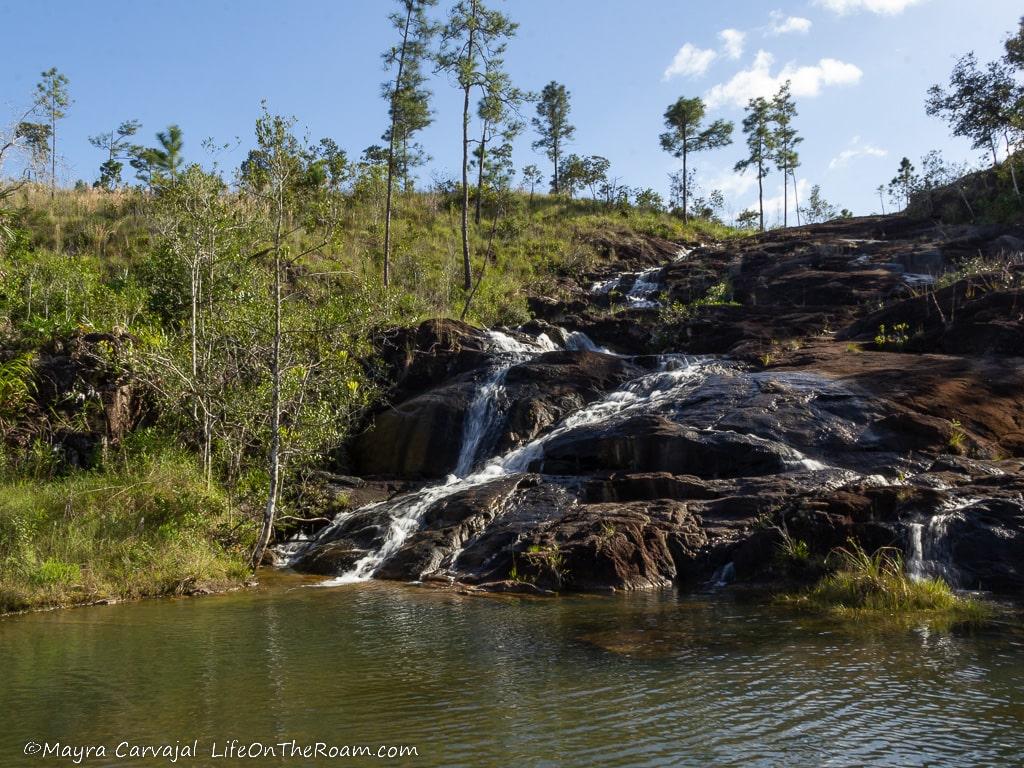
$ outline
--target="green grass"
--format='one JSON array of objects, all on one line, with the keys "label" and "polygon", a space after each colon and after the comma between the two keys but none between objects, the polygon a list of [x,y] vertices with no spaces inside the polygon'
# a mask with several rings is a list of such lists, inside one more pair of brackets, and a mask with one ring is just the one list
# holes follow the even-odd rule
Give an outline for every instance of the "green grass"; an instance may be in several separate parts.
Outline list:
[{"label": "green grass", "polygon": [[167,451],[134,469],[75,473],[63,478],[36,480],[9,477],[0,480],[0,613],[39,607],[72,605],[104,599],[122,599],[186,593],[201,589],[219,590],[242,582],[246,577],[245,556],[248,544],[232,530],[236,522],[221,491],[207,488],[188,457]]},{"label": "green grass", "polygon": [[859,617],[892,615],[901,616],[939,616],[967,622],[981,622],[990,615],[987,607],[978,601],[956,595],[942,579],[913,580],[906,574],[901,553],[893,548],[883,548],[871,554],[852,541],[849,546],[834,550],[831,557],[836,564],[836,570],[823,578],[812,588],[803,594],[782,596],[782,602],[840,616]]}]

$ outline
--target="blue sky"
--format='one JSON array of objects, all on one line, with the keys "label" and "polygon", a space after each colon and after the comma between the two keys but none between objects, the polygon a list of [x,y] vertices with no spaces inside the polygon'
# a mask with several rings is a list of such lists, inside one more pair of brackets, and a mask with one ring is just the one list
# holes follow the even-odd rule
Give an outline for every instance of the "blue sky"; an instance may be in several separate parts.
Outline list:
[{"label": "blue sky", "polygon": [[[977,160],[965,141],[951,139],[942,123],[923,114],[926,87],[945,79],[957,55],[974,49],[983,60],[999,56],[1004,36],[1015,28],[1022,10],[1019,0],[783,0],[777,2],[678,0],[508,0],[494,3],[521,25],[509,48],[506,63],[516,85],[536,91],[553,78],[570,88],[576,134],[572,152],[606,155],[623,183],[668,191],[667,173],[678,166],[657,144],[665,107],[680,96],[705,96],[715,105],[709,116],[741,121],[745,98],[772,87],[782,75],[795,78],[802,146],[801,189],[818,182],[828,199],[862,214],[878,210],[877,185],[891,178],[903,154],[915,160],[928,149],[942,149],[949,160]],[[380,97],[380,53],[394,39],[385,17],[394,4],[385,0],[157,0],[102,3],[0,0],[0,108],[6,123],[16,106],[27,102],[41,70],[55,65],[69,76],[74,103],[58,129],[63,181],[94,180],[102,155],[86,139],[129,117],[141,120],[146,141],[172,121],[183,126],[187,159],[210,163],[200,144],[207,136],[234,148],[218,157],[222,166],[236,166],[252,143],[252,127],[264,97],[273,111],[296,116],[312,138],[331,136],[354,157],[379,138],[386,125],[386,107]],[[434,81],[436,119],[421,139],[433,159],[423,177],[456,175],[459,159],[459,96],[442,76]],[[737,213],[757,199],[752,183],[730,171],[742,152],[741,133],[733,146],[693,158],[703,187],[724,189],[730,210]],[[530,131],[517,143],[516,165],[536,162],[548,174],[547,160],[532,153]],[[766,182],[769,196],[781,194],[781,181],[773,175]]]}]

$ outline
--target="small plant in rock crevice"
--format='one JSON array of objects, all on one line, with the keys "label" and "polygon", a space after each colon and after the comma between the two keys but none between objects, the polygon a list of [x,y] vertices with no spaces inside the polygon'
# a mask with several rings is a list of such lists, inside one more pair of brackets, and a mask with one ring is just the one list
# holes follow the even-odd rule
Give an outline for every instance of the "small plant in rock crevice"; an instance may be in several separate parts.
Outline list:
[{"label": "small plant in rock crevice", "polygon": [[957,419],[953,419],[950,423],[950,432],[948,440],[948,445],[950,449],[961,455],[965,450],[967,438],[967,434],[963,427],[961,422]]},{"label": "small plant in rock crevice", "polygon": [[909,325],[905,322],[895,323],[889,330],[885,324],[881,324],[877,333],[874,339],[875,346],[880,350],[888,350],[901,351],[909,341]]}]

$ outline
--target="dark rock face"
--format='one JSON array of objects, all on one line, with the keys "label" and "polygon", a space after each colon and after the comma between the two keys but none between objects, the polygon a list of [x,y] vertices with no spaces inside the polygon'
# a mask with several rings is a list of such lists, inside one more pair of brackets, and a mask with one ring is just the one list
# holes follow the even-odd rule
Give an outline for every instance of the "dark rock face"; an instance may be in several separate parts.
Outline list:
[{"label": "dark rock face", "polygon": [[[466,417],[480,382],[492,371],[485,356],[485,366],[404,401],[376,415],[370,428],[357,438],[352,451],[357,471],[362,474],[414,478],[442,478],[454,470],[460,453]],[[569,413],[593,401],[639,373],[639,368],[619,357],[587,351],[558,351],[542,354],[527,362],[511,367],[505,376],[502,400],[503,412],[494,432],[481,447],[485,451],[502,453],[533,438],[543,430]]]},{"label": "dark rock face", "polygon": [[545,447],[543,459],[538,460],[531,469],[557,475],[577,475],[606,470],[640,472],[670,472],[708,478],[764,475],[786,471],[787,461],[797,461],[800,455],[785,446],[751,436],[727,431],[705,432],[682,426],[659,416],[637,416],[616,425],[582,429],[557,438]]},{"label": "dark rock face", "polygon": [[470,377],[459,382],[439,387],[409,399],[375,416],[371,427],[357,439],[353,447],[353,456],[357,472],[361,474],[421,478],[442,478],[454,469],[459,455],[464,418],[477,388]]},{"label": "dark rock face", "polygon": [[[900,546],[909,560],[938,558],[960,586],[1024,594],[1024,316],[1019,249],[1024,233],[1011,227],[943,226],[902,217],[870,217],[780,231],[723,245],[692,248],[641,237],[595,242],[605,261],[577,280],[563,274],[548,297],[530,297],[535,319],[520,331],[557,340],[576,330],[620,354],[580,351],[536,352],[511,362],[490,348],[486,332],[443,320],[391,333],[382,351],[386,374],[393,382],[391,407],[380,412],[349,449],[358,474],[379,476],[366,487],[392,490],[372,497],[380,503],[344,513],[298,556],[293,566],[321,573],[347,572],[366,555],[386,551],[374,576],[393,579],[448,579],[483,589],[549,592],[706,586],[718,579],[773,581],[818,577],[827,552],[854,539],[867,549]],[[480,474],[410,490],[401,483],[446,477],[457,464],[468,419],[480,419],[482,383],[494,383],[474,467]],[[591,288],[627,272],[620,295],[640,271],[656,269],[658,307]],[[929,281],[959,270],[979,253],[1001,260],[1002,266],[931,291]],[[875,333],[904,322],[908,339],[898,348],[874,349]],[[794,563],[783,546],[785,540],[803,542],[812,565]],[[730,302],[706,307],[700,300],[725,280]],[[717,356],[715,361],[657,357],[664,352]]]},{"label": "dark rock face", "polygon": [[1024,583],[1024,563],[1020,554],[1024,546],[1024,503],[1020,499],[990,498],[981,500],[966,507],[948,523],[945,536],[950,558],[958,573],[959,586],[1008,593],[1018,593]]}]

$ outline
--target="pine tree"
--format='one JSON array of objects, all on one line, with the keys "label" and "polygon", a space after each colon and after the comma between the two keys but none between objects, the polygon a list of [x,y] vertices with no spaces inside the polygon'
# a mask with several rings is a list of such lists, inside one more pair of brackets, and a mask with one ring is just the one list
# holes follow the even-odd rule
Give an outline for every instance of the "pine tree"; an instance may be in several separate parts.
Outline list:
[{"label": "pine tree", "polygon": [[747,113],[743,121],[743,130],[745,134],[749,153],[747,157],[735,164],[734,171],[743,172],[750,168],[754,168],[757,174],[759,210],[759,230],[764,232],[763,179],[769,174],[769,164],[773,156],[775,137],[771,128],[771,105],[762,96],[749,100],[746,110]]},{"label": "pine tree", "polygon": [[553,166],[553,173],[551,181],[551,190],[555,195],[561,192],[560,168],[564,145],[572,141],[576,129],[568,120],[570,109],[570,94],[564,85],[551,81],[542,90],[537,106],[537,116],[530,121],[540,137],[532,144],[534,150],[543,150]]},{"label": "pine tree", "polygon": [[726,146],[732,142],[733,123],[723,120],[716,120],[706,128],[701,127],[706,110],[704,102],[699,98],[690,98],[680,97],[675,103],[669,106],[664,115],[665,125],[669,130],[661,134],[660,142],[663,149],[683,161],[682,186],[682,208],[684,222],[688,220],[688,206],[690,186],[688,171],[688,158],[691,153]]},{"label": "pine tree", "polygon": [[131,155],[131,148],[128,139],[137,133],[142,124],[136,120],[128,120],[123,122],[116,128],[107,133],[89,137],[89,142],[98,149],[106,150],[108,154],[107,159],[100,165],[100,176],[95,185],[109,191],[121,183],[121,172],[123,165],[122,161]]},{"label": "pine tree", "polygon": [[911,198],[919,183],[914,167],[909,158],[905,157],[901,160],[897,175],[888,183],[891,198],[901,204],[904,210],[909,206]]},{"label": "pine tree", "polygon": [[[507,175],[507,166],[511,161],[512,142],[524,127],[518,116],[521,105],[529,96],[512,85],[509,76],[498,68],[485,72],[477,113],[482,128],[474,155],[478,171],[478,177],[474,219],[476,224],[480,225],[485,176],[489,165],[497,176]],[[503,142],[497,150],[495,158],[497,163],[488,163],[487,148],[492,141],[500,138]]]},{"label": "pine tree", "polygon": [[412,157],[419,157],[418,153],[410,153],[410,143],[412,135],[428,126],[432,120],[429,104],[431,93],[425,86],[426,79],[422,70],[422,64],[429,54],[429,46],[436,29],[426,16],[427,9],[436,5],[437,0],[398,0],[402,11],[390,14],[389,19],[401,37],[400,43],[383,54],[385,65],[396,69],[395,78],[383,85],[383,95],[389,104],[390,126],[382,137],[388,144],[384,250],[383,261],[383,283],[386,288],[390,280],[391,234],[395,174],[400,171],[407,181]]},{"label": "pine tree", "polygon": [[508,39],[514,35],[518,26],[501,13],[487,8],[481,0],[459,0],[450,10],[447,22],[441,31],[441,44],[437,59],[439,69],[453,75],[463,95],[462,126],[461,203],[461,227],[464,276],[463,289],[468,293],[473,287],[469,242],[469,183],[471,94],[473,87],[484,87],[487,72],[500,70]]},{"label": "pine tree", "polygon": [[36,104],[49,123],[51,146],[50,150],[51,170],[51,198],[55,196],[56,178],[56,146],[57,134],[56,129],[57,121],[66,116],[67,109],[71,103],[68,87],[69,81],[67,77],[61,73],[54,67],[41,73],[42,80],[36,85]]},{"label": "pine tree", "polygon": [[791,94],[791,81],[786,81],[771,101],[772,142],[775,163],[778,170],[783,173],[784,191],[783,200],[784,226],[788,226],[788,180],[792,177],[795,198],[796,186],[795,169],[800,166],[799,155],[795,147],[804,140],[797,133],[792,123],[797,113],[796,106]]},{"label": "pine tree", "polygon": [[536,186],[540,184],[543,180],[543,175],[535,164],[530,164],[523,168],[521,175],[523,185],[529,188],[529,199],[528,204],[532,207]]}]

